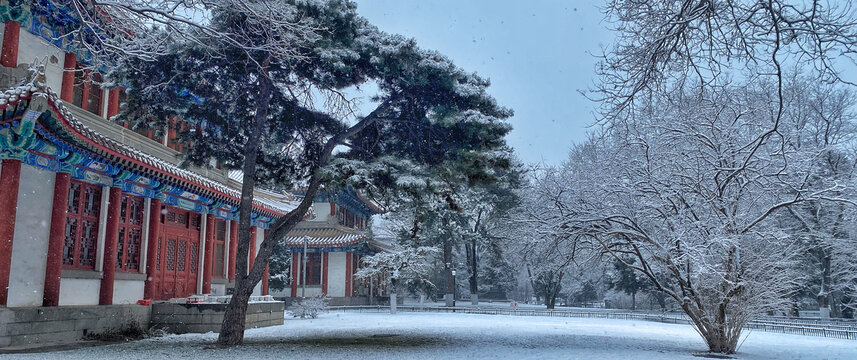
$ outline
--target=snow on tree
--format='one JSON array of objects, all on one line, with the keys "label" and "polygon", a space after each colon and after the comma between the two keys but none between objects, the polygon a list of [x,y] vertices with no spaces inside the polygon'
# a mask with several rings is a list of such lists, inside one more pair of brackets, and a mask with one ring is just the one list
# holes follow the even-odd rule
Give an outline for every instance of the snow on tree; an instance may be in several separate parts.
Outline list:
[{"label": "snow on tree", "polygon": [[566,240],[568,234],[557,229],[549,219],[563,213],[567,210],[560,200],[564,193],[562,185],[566,180],[557,176],[551,171],[545,171],[530,179],[530,183],[518,190],[521,201],[518,207],[509,213],[505,225],[505,231],[509,252],[517,256],[519,264],[524,268],[528,280],[537,298],[543,298],[547,308],[553,309],[564,283],[564,279],[574,267],[590,256],[579,254],[576,246]]},{"label": "snow on tree", "polygon": [[292,262],[292,254],[288,248],[286,247],[284,242],[277,242],[273,249],[269,264],[269,288],[273,290],[277,290],[281,291],[287,289],[290,284],[290,274]]},{"label": "snow on tree", "polygon": [[[189,144],[185,159],[198,164],[210,164],[212,159],[221,160],[226,167],[243,171],[238,258],[239,275],[249,250],[250,211],[256,182],[276,186],[297,185],[305,189],[305,196],[298,207],[273,223],[247,276],[239,276],[219,340],[224,346],[241,343],[247,299],[262,275],[275,244],[302,219],[317,192],[325,186],[353,182],[370,195],[403,179],[424,177],[427,169],[466,160],[472,165],[460,175],[475,179],[490,175],[487,168],[504,164],[504,137],[511,127],[504,121],[512,112],[499,106],[487,92],[488,81],[458,68],[448,59],[436,52],[420,49],[413,40],[383,33],[356,14],[356,4],[345,0],[324,1],[277,2],[277,6],[292,8],[292,21],[307,21],[320,30],[311,37],[299,37],[298,54],[277,52],[264,45],[292,35],[291,30],[265,26],[266,17],[257,18],[239,8],[221,7],[212,12],[212,27],[241,35],[236,39],[242,46],[222,42],[216,53],[230,56],[210,56],[210,49],[187,42],[174,45],[171,52],[152,61],[138,61],[126,67],[124,79],[130,83],[129,102],[123,116],[157,125],[175,117],[197,123],[182,133],[182,141]],[[347,91],[364,85],[377,85],[376,108],[363,116],[352,113]],[[247,45],[260,44],[257,51],[247,51]]]},{"label": "snow on tree", "polygon": [[[75,44],[91,54],[91,67],[113,66],[127,58],[154,60],[173,51],[169,48],[176,43],[187,43],[204,49],[211,56],[230,56],[224,50],[228,48],[239,48],[246,52],[261,51],[280,54],[284,56],[299,57],[299,45],[311,37],[315,37],[319,27],[303,19],[295,13],[295,7],[283,2],[269,1],[215,0],[42,0],[31,3],[35,8],[48,10],[49,5],[69,9],[76,19],[66,24],[65,36],[74,40]],[[236,12],[248,15],[246,29],[236,28],[230,29],[218,26],[215,17],[223,8],[231,8]],[[246,31],[259,27],[267,29],[273,34],[290,34],[271,38],[267,42],[250,44],[246,42]]]},{"label": "snow on tree", "polygon": [[[788,309],[792,295],[802,281],[796,265],[805,248],[779,224],[780,216],[788,215],[788,208],[816,200],[835,204],[849,202],[839,196],[846,186],[835,181],[815,184],[808,181],[817,166],[815,160],[823,157],[829,149],[801,141],[806,119],[791,111],[781,111],[778,94],[770,92],[771,84],[733,82],[714,87],[676,86],[668,95],[648,97],[646,104],[637,103],[634,116],[575,148],[562,168],[546,170],[531,195],[537,205],[526,209],[531,223],[543,229],[545,245],[567,253],[581,247],[594,247],[640,273],[682,309],[713,352],[734,353],[745,321],[770,311]],[[786,84],[784,105],[813,97],[815,89],[795,80]],[[836,115],[837,109],[830,107],[813,116],[823,119]],[[770,123],[778,121],[777,132],[770,133]]]},{"label": "snow on tree", "polygon": [[365,280],[372,279],[390,279],[390,299],[391,313],[395,313],[398,290],[403,286],[434,287],[430,279],[434,271],[432,262],[440,253],[438,248],[422,246],[417,248],[405,247],[399,247],[362,258],[362,266],[354,275],[355,279]]},{"label": "snow on tree", "polygon": [[705,87],[719,79],[735,75],[749,79],[763,79],[780,91],[786,78],[799,73],[811,74],[815,81],[854,84],[853,79],[843,78],[843,64],[857,62],[857,11],[849,2],[771,0],[767,1],[742,0],[723,2],[706,0],[648,1],[608,0],[604,9],[605,19],[613,27],[616,40],[604,53],[596,70],[601,78],[591,96],[603,104],[602,114],[605,119],[619,121],[632,114],[635,100],[645,101],[650,94],[667,92],[673,86],[691,79],[699,86]]},{"label": "snow on tree", "polygon": [[[517,170],[511,167],[509,148],[500,148],[495,151],[481,154],[465,154],[458,158],[444,160],[438,167],[418,167],[411,163],[400,163],[381,171],[366,171],[355,169],[348,162],[339,162],[337,172],[344,174],[348,185],[365,188],[384,204],[397,241],[404,246],[437,246],[443,248],[444,257],[440,264],[442,268],[436,282],[443,290],[445,300],[450,307],[455,293],[453,273],[460,265],[456,259],[465,258],[472,259],[474,244],[481,246],[478,250],[486,255],[493,267],[488,270],[494,279],[502,280],[503,250],[496,245],[496,236],[492,234],[493,224],[500,220],[499,214],[509,210],[515,200],[511,190],[517,183]],[[469,283],[477,289],[471,291],[471,300],[478,301],[478,284],[472,275]],[[473,265],[479,266],[479,261],[468,261],[468,271],[473,274]],[[386,183],[390,185],[382,188],[365,183]],[[482,121],[471,113],[466,115],[472,121]],[[460,141],[456,135],[445,140],[455,143]],[[509,285],[499,284],[494,291],[500,291]],[[465,247],[465,254],[460,254],[461,247]],[[468,272],[459,271],[461,278]]]},{"label": "snow on tree", "polygon": [[[850,218],[855,210],[845,202],[834,202],[822,200],[807,201],[789,208],[787,213],[780,220],[783,227],[801,241],[808,250],[801,258],[800,268],[804,272],[806,281],[797,297],[799,301],[815,303],[823,314],[829,312],[833,316],[842,316],[844,310],[852,304],[855,294],[852,287],[857,276],[854,267],[853,259],[857,252],[857,241]],[[855,171],[854,162],[857,157],[852,145],[855,138],[855,126],[853,122],[857,115],[853,107],[857,97],[852,89],[843,89],[802,79],[800,86],[814,88],[812,96],[790,106],[787,111],[802,119],[800,136],[796,146],[809,146],[825,150],[813,161],[815,165],[806,182],[814,188],[821,189],[839,184],[847,187],[830,195],[838,198],[855,200]]]}]

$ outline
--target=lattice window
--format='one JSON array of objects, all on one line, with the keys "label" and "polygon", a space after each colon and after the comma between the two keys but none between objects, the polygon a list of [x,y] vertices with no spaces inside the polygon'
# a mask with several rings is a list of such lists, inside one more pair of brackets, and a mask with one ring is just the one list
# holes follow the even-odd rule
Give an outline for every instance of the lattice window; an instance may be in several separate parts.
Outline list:
[{"label": "lattice window", "polygon": [[188,228],[188,224],[192,222],[195,214],[189,212],[184,210],[180,210],[168,209],[166,216],[166,223],[171,226],[179,227],[184,228]]},{"label": "lattice window", "polygon": [[190,228],[196,230],[200,230],[201,226],[201,216],[198,214],[192,213],[194,214],[190,214]]},{"label": "lattice window", "polygon": [[83,215],[90,217],[98,217],[99,215],[102,191],[101,188],[94,186],[90,185],[86,186],[85,190]]},{"label": "lattice window", "polygon": [[191,255],[190,272],[192,273],[196,273],[197,271],[198,259],[199,248],[199,244],[197,243],[192,243],[191,246],[191,252],[190,257]]},{"label": "lattice window", "polygon": [[129,209],[130,217],[128,222],[133,225],[143,226],[144,210],[144,200],[136,196],[133,201],[130,202]]},{"label": "lattice window", "polygon": [[160,270],[161,268],[161,261],[162,241],[162,237],[158,236],[157,247],[156,266],[156,270]]},{"label": "lattice window", "polygon": [[131,272],[132,271],[139,271],[141,239],[143,217],[144,199],[136,196],[123,193],[120,206],[120,224],[119,233],[117,239],[117,261],[116,268],[121,271]]},{"label": "lattice window", "polygon": [[178,249],[176,270],[181,272],[185,271],[186,267],[186,260],[187,242],[183,241],[178,244]]},{"label": "lattice window", "polygon": [[141,230],[137,229],[130,229],[129,232],[129,239],[127,251],[126,256],[126,261],[125,268],[128,270],[140,270],[140,245],[142,241],[142,234]]},{"label": "lattice window", "polygon": [[69,195],[67,205],[67,212],[73,214],[79,214],[79,202],[81,190],[81,184],[74,182],[70,183]]},{"label": "lattice window", "polygon": [[75,251],[77,240],[77,218],[67,218],[66,222],[65,231],[64,241],[63,258],[63,265],[74,265]]},{"label": "lattice window", "polygon": [[98,230],[102,190],[100,186],[75,180],[71,180],[67,203],[66,223],[64,236],[63,263],[65,268],[88,269],[94,269],[96,247],[98,236]]},{"label": "lattice window", "polygon": [[214,226],[215,226],[214,247],[214,262],[213,277],[220,278],[224,278],[224,266],[226,253],[225,250],[226,228],[226,221],[219,219],[215,219]]},{"label": "lattice window", "polygon": [[166,266],[166,270],[171,270],[169,271],[175,270],[176,266],[176,249],[177,245],[176,243],[176,239],[168,239],[167,243]]},{"label": "lattice window", "polygon": [[81,238],[80,255],[78,265],[85,268],[94,268],[98,229],[98,222],[96,221],[84,220]]},{"label": "lattice window", "polygon": [[124,258],[123,256],[125,248],[125,239],[126,229],[120,226],[117,241],[117,256],[115,268],[119,269],[123,269],[123,262]]}]

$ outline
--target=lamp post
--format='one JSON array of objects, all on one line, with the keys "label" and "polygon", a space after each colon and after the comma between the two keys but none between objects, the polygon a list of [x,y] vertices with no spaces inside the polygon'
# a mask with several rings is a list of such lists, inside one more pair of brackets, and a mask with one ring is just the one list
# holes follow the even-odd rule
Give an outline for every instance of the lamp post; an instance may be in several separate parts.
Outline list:
[{"label": "lamp post", "polygon": [[456,274],[456,270],[454,269],[453,268],[451,272],[452,276],[452,280],[453,286],[452,291],[453,289],[452,298],[452,306],[455,307],[456,293],[456,277],[455,279]]}]

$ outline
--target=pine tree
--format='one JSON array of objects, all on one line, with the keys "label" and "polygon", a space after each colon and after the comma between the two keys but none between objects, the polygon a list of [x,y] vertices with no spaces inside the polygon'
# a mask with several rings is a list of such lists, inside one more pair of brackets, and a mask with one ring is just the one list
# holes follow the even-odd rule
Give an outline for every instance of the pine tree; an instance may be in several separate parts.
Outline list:
[{"label": "pine tree", "polygon": [[634,258],[616,259],[613,265],[614,271],[608,279],[608,289],[615,289],[632,296],[632,310],[636,310],[636,294],[645,290],[650,286],[648,280],[644,279],[633,269],[628,265],[633,265],[635,262]]},{"label": "pine tree", "polygon": [[[458,68],[448,59],[435,52],[420,49],[413,40],[381,32],[356,14],[356,5],[348,0],[267,2],[259,0],[252,4],[292,9],[281,12],[315,25],[318,36],[303,38],[298,46],[284,55],[261,46],[291,33],[277,33],[249,14],[230,8],[214,9],[213,26],[246,36],[224,44],[212,57],[209,43],[202,47],[192,43],[176,43],[171,52],[152,61],[130,61],[118,74],[129,86],[129,102],[123,116],[143,124],[162,128],[167,119],[180,118],[195,124],[182,133],[182,141],[189,145],[185,156],[189,162],[205,165],[216,159],[228,168],[244,171],[239,222],[238,274],[243,274],[249,249],[250,211],[256,182],[271,186],[301,185],[306,195],[296,209],[277,219],[268,231],[249,275],[236,278],[236,289],[226,313],[219,340],[224,346],[243,342],[244,316],[252,288],[259,282],[276,243],[302,219],[317,192],[325,186],[351,182],[370,194],[380,192],[405,177],[426,178],[429,169],[453,163],[470,163],[460,175],[474,182],[492,179],[493,168],[509,166],[503,138],[511,128],[504,121],[512,112],[499,106],[487,93],[488,81]],[[364,116],[353,117],[345,94],[349,89],[372,84],[377,85],[376,108]],[[260,51],[247,51],[248,44],[260,44]],[[326,106],[315,107],[318,96],[323,97]]]}]

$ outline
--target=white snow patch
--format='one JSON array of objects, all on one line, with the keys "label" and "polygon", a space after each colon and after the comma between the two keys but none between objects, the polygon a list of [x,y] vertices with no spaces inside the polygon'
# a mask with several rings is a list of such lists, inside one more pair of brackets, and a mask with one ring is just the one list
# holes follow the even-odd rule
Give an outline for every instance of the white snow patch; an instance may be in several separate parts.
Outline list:
[{"label": "white snow patch", "polygon": [[[139,359],[162,358],[255,359],[295,358],[318,359],[430,359],[434,358],[487,359],[702,359],[691,354],[705,350],[705,344],[690,326],[637,321],[600,319],[542,318],[538,317],[423,313],[400,313],[396,315],[381,313],[334,312],[322,314],[318,319],[306,320],[286,318],[284,325],[246,331],[244,346],[226,349],[212,346],[218,336],[214,333],[202,334],[173,335],[133,342],[50,353],[6,355],[9,359]],[[857,342],[846,340],[756,332],[752,332],[735,357],[740,359],[857,359]]]}]

